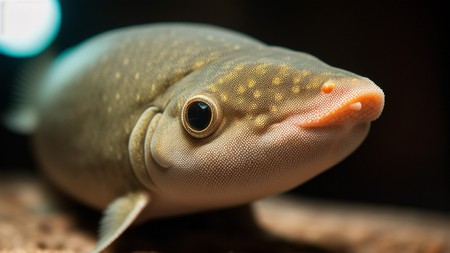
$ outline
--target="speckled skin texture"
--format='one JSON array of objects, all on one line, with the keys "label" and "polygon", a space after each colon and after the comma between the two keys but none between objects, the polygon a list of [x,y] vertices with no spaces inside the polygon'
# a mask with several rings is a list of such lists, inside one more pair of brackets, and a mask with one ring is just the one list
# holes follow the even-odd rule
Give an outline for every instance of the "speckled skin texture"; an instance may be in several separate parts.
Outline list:
[{"label": "speckled skin texture", "polygon": [[[197,33],[179,28],[169,32],[163,27],[149,30],[145,26],[117,32],[111,32],[74,50],[73,55],[63,56],[60,63],[56,63],[50,74],[48,88],[42,93],[44,97],[52,97],[48,104],[41,105],[39,125],[35,139],[38,155],[49,175],[70,192],[92,205],[103,208],[118,195],[141,187],[134,174],[129,161],[128,146],[128,138],[138,118],[151,103],[162,110],[174,94],[175,90],[167,93],[167,89],[189,73],[214,60],[236,50],[234,44],[230,44],[234,37],[228,38],[214,32],[204,33],[204,39],[199,41]],[[241,46],[255,46],[256,42],[239,38],[235,43]],[[93,192],[97,193],[95,199],[85,197]],[[184,45],[182,52],[179,45]]]},{"label": "speckled skin texture", "polygon": [[[293,188],[342,160],[358,147],[368,133],[370,122],[379,116],[383,107],[384,97],[382,91],[368,79],[327,65],[311,55],[268,46],[240,34],[210,26],[179,24],[161,24],[134,27],[113,31],[94,38],[58,58],[44,80],[37,109],[38,117],[34,140],[38,160],[46,174],[65,190],[83,202],[100,209],[104,208],[115,199],[130,192],[147,191],[152,201],[143,213],[142,218],[162,217],[237,205]],[[182,125],[182,108],[191,98],[200,95],[209,98],[214,108],[221,108],[214,125],[218,128],[210,135],[201,139],[190,135]],[[362,109],[348,110],[355,102],[362,104]]]},{"label": "speckled skin texture", "polygon": [[[244,35],[212,26],[188,24],[158,24],[132,27],[112,31],[95,37],[60,55],[44,75],[32,109],[34,122],[30,128],[38,162],[49,178],[70,195],[95,208],[106,211],[101,223],[100,240],[95,251],[100,252],[113,241],[133,222],[235,206],[288,190],[308,180],[342,160],[357,148],[368,134],[370,123],[380,115],[384,105],[384,95],[380,88],[368,79],[328,65],[308,54],[265,45]],[[211,110],[211,121],[201,133],[191,130],[186,108],[200,98]]]}]

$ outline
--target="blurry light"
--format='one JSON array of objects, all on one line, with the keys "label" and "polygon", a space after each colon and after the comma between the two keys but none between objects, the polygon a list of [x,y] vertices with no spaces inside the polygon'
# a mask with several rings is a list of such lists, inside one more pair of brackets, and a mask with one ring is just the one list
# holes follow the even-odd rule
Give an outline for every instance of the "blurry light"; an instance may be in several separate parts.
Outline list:
[{"label": "blurry light", "polygon": [[47,48],[55,38],[60,27],[61,21],[61,10],[58,0],[0,0],[0,53],[16,57],[26,57],[35,55],[41,52]]}]

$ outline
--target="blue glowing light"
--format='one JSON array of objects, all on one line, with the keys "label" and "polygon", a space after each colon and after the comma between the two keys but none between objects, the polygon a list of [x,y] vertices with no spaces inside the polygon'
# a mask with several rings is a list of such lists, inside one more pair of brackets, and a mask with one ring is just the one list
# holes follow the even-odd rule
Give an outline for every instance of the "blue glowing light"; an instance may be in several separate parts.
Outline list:
[{"label": "blue glowing light", "polygon": [[29,57],[38,54],[47,48],[54,40],[59,30],[61,23],[61,9],[58,0],[0,0],[0,53],[15,57]]}]

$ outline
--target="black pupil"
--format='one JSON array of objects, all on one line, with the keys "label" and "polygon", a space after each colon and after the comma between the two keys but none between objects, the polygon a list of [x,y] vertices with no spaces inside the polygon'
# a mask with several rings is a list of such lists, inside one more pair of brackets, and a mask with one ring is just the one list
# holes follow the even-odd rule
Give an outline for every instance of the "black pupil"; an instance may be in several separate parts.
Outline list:
[{"label": "black pupil", "polygon": [[208,104],[205,103],[200,101],[197,101],[190,104],[187,113],[187,120],[191,128],[197,131],[201,131],[206,129],[209,125],[211,120],[211,110]]}]

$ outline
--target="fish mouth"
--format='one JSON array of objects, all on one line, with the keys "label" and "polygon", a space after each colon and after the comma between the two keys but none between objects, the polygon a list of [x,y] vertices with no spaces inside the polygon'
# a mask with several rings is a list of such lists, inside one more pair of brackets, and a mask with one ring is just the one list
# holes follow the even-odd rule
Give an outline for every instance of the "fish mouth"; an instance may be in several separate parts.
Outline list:
[{"label": "fish mouth", "polygon": [[328,126],[343,125],[348,123],[352,123],[356,124],[364,122],[370,122],[376,120],[381,114],[383,107],[384,101],[384,97],[377,93],[369,93],[357,97],[348,101],[341,105],[336,109],[332,110],[324,115],[321,115],[308,121],[299,123],[298,126],[304,128],[319,127]]},{"label": "fish mouth", "polygon": [[322,92],[317,98],[307,113],[294,118],[294,124],[300,128],[311,128],[332,126],[347,125],[349,124],[354,125],[365,122],[370,122],[376,120],[381,114],[384,107],[384,93],[380,88],[367,78],[357,79],[335,81],[331,80],[325,83],[322,88]]}]

